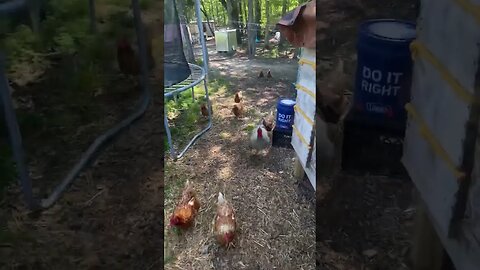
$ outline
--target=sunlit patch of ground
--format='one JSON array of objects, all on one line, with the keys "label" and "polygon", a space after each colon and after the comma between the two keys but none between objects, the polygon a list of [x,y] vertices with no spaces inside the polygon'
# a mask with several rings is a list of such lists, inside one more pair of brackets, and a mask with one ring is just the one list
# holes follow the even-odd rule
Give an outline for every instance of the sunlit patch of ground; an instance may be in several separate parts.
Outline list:
[{"label": "sunlit patch of ground", "polygon": [[[248,143],[249,134],[262,117],[274,110],[278,97],[291,94],[288,83],[295,80],[296,64],[287,62],[270,67],[273,74],[282,74],[281,70],[288,70],[285,76],[263,81],[258,81],[255,74],[256,68],[248,68],[249,62],[244,59],[239,62],[235,59],[219,62],[215,61],[216,56],[211,55],[211,72],[221,77],[218,69],[222,68],[229,77],[222,77],[229,83],[224,86],[224,91],[213,94],[214,123],[212,128],[189,150],[183,159],[175,162],[167,158],[166,183],[166,208],[167,220],[176,203],[183,187],[183,183],[188,179],[193,183],[202,206],[194,228],[179,235],[170,229],[166,231],[169,259],[165,269],[315,269],[314,259],[315,241],[315,218],[313,196],[310,201],[297,193],[297,184],[292,175],[294,151],[290,149],[271,148],[265,155],[252,156]],[[219,247],[213,238],[212,223],[215,214],[217,193],[222,192],[233,205],[237,213],[238,229],[234,247],[227,250]],[[244,92],[245,115],[239,119],[232,115],[233,95],[240,90]],[[267,65],[258,60],[254,64]]]}]

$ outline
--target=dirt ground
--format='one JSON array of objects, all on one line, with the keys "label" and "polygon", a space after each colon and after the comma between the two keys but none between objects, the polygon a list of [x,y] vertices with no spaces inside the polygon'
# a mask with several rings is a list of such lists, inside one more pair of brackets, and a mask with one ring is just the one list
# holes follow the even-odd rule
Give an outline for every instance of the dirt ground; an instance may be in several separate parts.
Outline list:
[{"label": "dirt ground", "polygon": [[[212,74],[225,77],[229,83],[227,91],[212,96],[214,116],[213,127],[189,150],[184,158],[175,162],[167,158],[165,177],[166,191],[166,218],[168,219],[182,189],[182,184],[187,178],[193,183],[202,205],[195,227],[181,235],[174,234],[171,228],[166,228],[166,252],[169,262],[165,265],[166,269],[314,269],[315,221],[313,188],[307,190],[293,178],[293,149],[279,148],[271,148],[266,156],[255,157],[248,151],[249,125],[257,124],[263,116],[274,110],[279,96],[292,96],[293,92],[291,85],[296,79],[296,63],[290,59],[266,59],[250,60],[242,56],[223,56],[210,49],[210,69]],[[235,209],[239,229],[234,247],[228,250],[218,246],[211,233],[212,223],[215,213],[216,199],[219,191],[223,192]],[[231,108],[235,91],[243,90],[247,114],[243,119],[234,119]],[[273,78],[257,78],[261,69],[265,73],[270,68]]]}]

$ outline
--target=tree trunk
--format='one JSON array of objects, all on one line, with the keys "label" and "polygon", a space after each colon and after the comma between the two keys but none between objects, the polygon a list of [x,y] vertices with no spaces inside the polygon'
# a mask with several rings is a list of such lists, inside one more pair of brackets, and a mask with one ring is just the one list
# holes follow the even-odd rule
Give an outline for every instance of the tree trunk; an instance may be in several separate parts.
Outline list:
[{"label": "tree trunk", "polygon": [[227,12],[230,27],[236,29],[236,33],[237,41],[238,44],[241,44],[241,39],[239,25],[239,11],[237,3],[236,5],[237,0],[220,0],[221,3],[224,7]]},{"label": "tree trunk", "polygon": [[220,18],[218,6],[219,5],[215,5],[216,19],[217,25],[220,21]]},{"label": "tree trunk", "polygon": [[215,23],[219,23],[218,22],[215,16],[215,10],[212,2],[210,0],[209,5],[209,9],[212,13],[212,19]]},{"label": "tree trunk", "polygon": [[195,63],[195,58],[193,49],[192,44],[190,38],[188,34],[186,18],[184,13],[185,7],[184,0],[177,0],[177,3],[179,8],[177,9],[179,17],[181,30],[182,40],[182,41],[184,48],[184,52],[186,59],[189,63]]},{"label": "tree trunk", "polygon": [[[283,0],[282,11],[282,16],[284,16],[286,14],[287,10],[288,0]],[[281,35],[279,44],[280,45],[278,46],[283,48],[285,41],[284,35]]]},{"label": "tree trunk", "polygon": [[269,43],[269,23],[269,19],[270,5],[269,0],[265,0],[265,16],[266,20],[265,35],[264,41],[265,47],[266,48],[268,49]]},{"label": "tree trunk", "polygon": [[254,15],[254,5],[253,0],[248,0],[248,21],[247,25],[248,45],[248,57],[252,59],[255,55],[256,30],[253,24],[254,22],[253,13]]},{"label": "tree trunk", "polygon": [[239,31],[236,33],[240,35],[240,41],[242,38],[243,34],[241,30],[242,29],[243,21],[242,3],[242,2],[243,1],[238,1],[239,20],[238,25]]},{"label": "tree trunk", "polygon": [[256,34],[259,40],[261,32],[260,34],[261,29],[260,25],[261,21],[261,0],[255,0],[256,7],[255,8],[255,17],[256,29],[257,29]]},{"label": "tree trunk", "polygon": [[[211,25],[210,22],[210,18],[207,13],[206,10],[206,9],[204,5],[202,1],[201,3],[201,10],[204,15],[207,22],[207,25],[206,25],[209,29],[212,34],[214,34],[214,29]],[[208,34],[207,35],[208,37]]]},{"label": "tree trunk", "polygon": [[246,26],[248,22],[248,0],[244,0],[244,15],[245,21],[244,19],[245,25],[245,29],[246,31]]}]

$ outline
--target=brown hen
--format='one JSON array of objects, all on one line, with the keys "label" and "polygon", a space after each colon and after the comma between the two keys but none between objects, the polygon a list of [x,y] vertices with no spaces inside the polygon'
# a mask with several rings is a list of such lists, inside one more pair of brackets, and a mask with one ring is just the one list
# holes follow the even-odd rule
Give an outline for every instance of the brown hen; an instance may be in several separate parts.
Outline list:
[{"label": "brown hen", "polygon": [[235,103],[239,103],[243,100],[243,96],[241,91],[240,91],[236,93],[234,99]]},{"label": "brown hen", "polygon": [[200,205],[197,199],[194,191],[192,186],[189,181],[187,181],[185,189],[183,190],[181,199],[179,203],[176,207],[170,219],[170,225],[173,227],[177,227],[183,229],[187,229],[192,225],[200,207]]},{"label": "brown hen", "polygon": [[238,118],[244,115],[244,107],[243,102],[239,102],[241,103],[234,103],[233,106],[232,111],[234,115]]},{"label": "brown hen", "polygon": [[202,103],[204,104],[202,104],[200,110],[201,108],[201,114],[206,117],[208,117],[209,114],[206,104]]},{"label": "brown hen", "polygon": [[236,227],[236,223],[234,210],[230,203],[225,199],[223,193],[219,192],[217,204],[217,211],[216,216],[214,222],[214,233],[217,240],[220,245],[227,247],[231,245],[234,239],[235,235]]},{"label": "brown hen", "polygon": [[275,126],[274,118],[273,113],[262,119],[262,123],[266,130],[269,132],[273,130]]}]

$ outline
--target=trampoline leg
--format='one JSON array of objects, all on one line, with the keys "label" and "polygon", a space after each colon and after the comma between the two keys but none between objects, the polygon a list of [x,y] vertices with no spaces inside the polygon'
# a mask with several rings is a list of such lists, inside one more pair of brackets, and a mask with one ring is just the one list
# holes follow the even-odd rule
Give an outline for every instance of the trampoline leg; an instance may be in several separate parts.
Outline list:
[{"label": "trampoline leg", "polygon": [[[208,90],[206,81],[204,78],[204,87],[205,87],[207,107],[209,115],[208,119],[209,121],[207,127],[206,127],[201,131],[194,136],[179,154],[175,156],[175,155],[172,149],[172,156],[174,160],[181,159],[186,152],[196,141],[199,138],[205,133],[212,127],[212,113],[211,104],[208,95]],[[168,127],[166,127],[167,133],[167,137],[169,137],[169,131]],[[171,138],[170,141],[171,143]]]},{"label": "trampoline leg", "polygon": [[167,137],[167,140],[169,147],[171,157],[175,160],[176,159],[174,146],[173,145],[171,133],[168,122],[167,111],[167,106],[164,106],[164,124]]},{"label": "trampoline leg", "polygon": [[205,78],[204,82],[205,96],[208,106],[209,118],[210,125],[211,123],[212,116],[212,112],[211,103],[209,97],[207,83]]},{"label": "trampoline leg", "polygon": [[4,68],[4,60],[3,55],[0,55],[0,109],[3,109],[3,113],[13,154],[13,157],[15,161],[18,174],[19,182],[27,207],[32,210],[38,208],[38,203],[34,197],[32,187],[32,183],[30,178],[27,164],[25,160],[24,149],[22,143],[22,138],[12,101],[9,87]]}]

